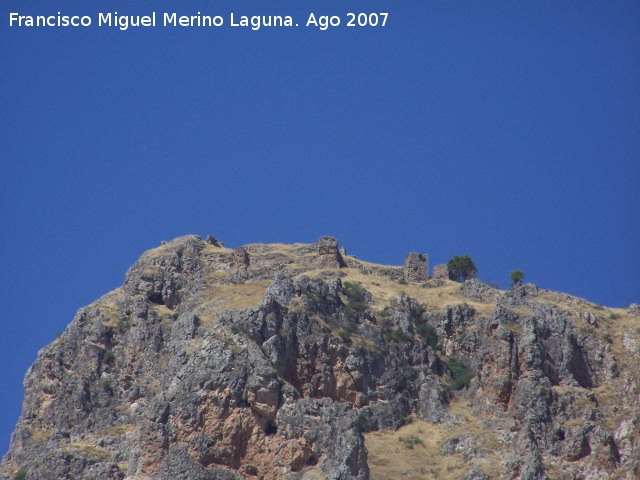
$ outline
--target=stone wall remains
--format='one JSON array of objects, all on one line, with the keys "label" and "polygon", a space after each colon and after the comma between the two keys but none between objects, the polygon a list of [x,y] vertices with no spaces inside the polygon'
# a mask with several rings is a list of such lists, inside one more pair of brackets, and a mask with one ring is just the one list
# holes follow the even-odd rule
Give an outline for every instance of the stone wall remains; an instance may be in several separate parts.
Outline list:
[{"label": "stone wall remains", "polygon": [[428,255],[412,252],[406,255],[404,265],[404,279],[409,283],[421,283],[429,279],[428,270]]},{"label": "stone wall remains", "polygon": [[436,279],[448,279],[449,277],[449,270],[447,265],[445,264],[441,264],[434,266],[433,273],[433,277]]},{"label": "stone wall remains", "polygon": [[327,236],[323,236],[318,239],[318,248],[319,264],[321,268],[340,268],[341,264],[341,257],[338,248],[338,241],[335,237]]},{"label": "stone wall remains", "polygon": [[233,257],[236,267],[245,269],[248,268],[250,262],[249,255],[247,251],[244,247],[239,247],[234,250]]}]

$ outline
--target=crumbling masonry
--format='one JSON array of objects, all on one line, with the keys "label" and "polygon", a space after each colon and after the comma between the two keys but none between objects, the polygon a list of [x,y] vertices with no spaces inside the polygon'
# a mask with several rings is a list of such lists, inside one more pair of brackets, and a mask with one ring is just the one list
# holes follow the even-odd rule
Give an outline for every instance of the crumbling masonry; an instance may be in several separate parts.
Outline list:
[{"label": "crumbling masonry", "polygon": [[449,278],[449,270],[447,265],[445,264],[440,264],[433,267],[433,277],[436,279],[445,279],[445,280]]},{"label": "crumbling masonry", "polygon": [[338,241],[335,237],[327,236],[323,236],[318,239],[318,246],[319,264],[321,268],[340,268],[342,263],[340,254],[338,248]]},{"label": "crumbling masonry", "polygon": [[406,255],[404,265],[404,279],[409,283],[422,283],[429,279],[428,270],[428,255],[412,252]]}]

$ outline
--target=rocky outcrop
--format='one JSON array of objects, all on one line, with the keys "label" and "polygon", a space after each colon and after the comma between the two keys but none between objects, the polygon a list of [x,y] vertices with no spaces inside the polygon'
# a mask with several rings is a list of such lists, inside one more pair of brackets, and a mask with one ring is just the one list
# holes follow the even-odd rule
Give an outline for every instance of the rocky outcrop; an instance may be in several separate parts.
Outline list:
[{"label": "rocky outcrop", "polygon": [[460,286],[459,291],[460,295],[466,298],[480,302],[495,302],[500,295],[499,291],[475,278],[467,280]]},{"label": "rocky outcrop", "polygon": [[[631,478],[639,472],[638,381],[634,370],[618,368],[637,360],[637,338],[632,331],[612,340],[613,320],[580,302],[571,304],[572,312],[551,301],[554,297],[532,285],[519,285],[503,293],[474,279],[453,290],[442,281],[443,289],[411,287],[425,292],[425,301],[403,294],[397,268],[358,264],[353,257],[339,270],[324,270],[341,265],[336,240],[325,236],[315,245],[276,246],[250,245],[232,250],[188,235],[144,254],[127,273],[123,287],[80,310],[63,335],[41,351],[26,376],[23,412],[0,470],[0,478],[11,478],[21,470],[28,479],[300,479],[305,478],[368,479],[369,466],[364,434],[375,430],[396,429],[418,417],[434,424],[460,421],[448,408],[452,402],[467,402],[479,419],[503,429],[502,474],[505,478],[535,479],[555,478],[552,472],[562,471],[577,478]],[[463,451],[469,479],[488,478],[477,445],[480,437],[473,434],[446,439],[441,447],[444,457]],[[446,291],[459,300],[444,307],[428,303]],[[422,282],[426,260],[419,260],[413,282]],[[610,384],[619,390],[609,398]]]},{"label": "rocky outcrop", "polygon": [[218,247],[224,247],[224,243],[218,240],[212,236],[211,235],[207,235],[205,242],[211,245]]}]

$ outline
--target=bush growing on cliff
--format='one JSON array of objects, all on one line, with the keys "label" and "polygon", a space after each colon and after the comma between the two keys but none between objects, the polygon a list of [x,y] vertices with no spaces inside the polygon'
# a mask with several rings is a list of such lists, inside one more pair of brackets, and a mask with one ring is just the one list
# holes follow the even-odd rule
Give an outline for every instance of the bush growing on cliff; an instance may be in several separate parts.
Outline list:
[{"label": "bush growing on cliff", "polygon": [[359,283],[353,282],[345,281],[342,288],[342,292],[350,301],[357,302],[364,302],[366,297],[366,291]]},{"label": "bush growing on cliff", "polygon": [[436,350],[437,344],[437,331],[435,327],[431,325],[425,324],[419,324],[416,326],[416,330],[420,336],[424,338],[427,344]]},{"label": "bush growing on cliff", "polygon": [[20,469],[16,474],[15,473],[14,480],[25,480],[27,476],[28,471],[24,469]]},{"label": "bush growing on cliff", "polygon": [[453,380],[451,387],[455,390],[460,390],[468,386],[470,382],[473,377],[473,373],[469,370],[463,365],[457,362],[455,359],[452,358],[447,361],[447,367],[450,373]]},{"label": "bush growing on cliff", "polygon": [[103,363],[109,365],[113,364],[115,361],[115,355],[112,350],[106,350],[104,354],[103,359]]},{"label": "bush growing on cliff", "polygon": [[383,337],[387,342],[392,343],[405,343],[413,339],[408,335],[399,327],[393,330],[388,328],[385,328],[382,333],[383,333]]},{"label": "bush growing on cliff", "polygon": [[367,309],[366,299],[367,291],[362,286],[357,283],[351,282],[344,282],[342,292],[348,300],[344,307],[344,312],[345,316],[350,317],[359,315]]},{"label": "bush growing on cliff", "polygon": [[469,255],[460,256],[456,255],[454,257],[448,260],[447,264],[449,271],[449,279],[460,282],[476,277],[478,273],[475,263]]},{"label": "bush growing on cliff", "polygon": [[105,392],[106,392],[111,395],[112,393],[113,395],[113,384],[111,380],[110,379],[106,379],[102,381],[102,386]]},{"label": "bush growing on cliff", "polygon": [[349,343],[353,334],[355,331],[353,327],[349,326],[345,327],[347,328],[339,329],[337,333],[337,334],[345,343]]},{"label": "bush growing on cliff", "polygon": [[525,275],[523,271],[519,269],[518,269],[511,271],[510,277],[512,284],[512,286],[522,282],[523,278],[524,279]]}]

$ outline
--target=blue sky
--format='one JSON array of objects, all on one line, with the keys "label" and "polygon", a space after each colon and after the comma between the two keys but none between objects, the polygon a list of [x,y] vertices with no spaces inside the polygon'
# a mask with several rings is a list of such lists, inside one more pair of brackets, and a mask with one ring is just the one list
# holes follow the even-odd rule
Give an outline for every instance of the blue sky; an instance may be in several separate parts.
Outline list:
[{"label": "blue sky", "polygon": [[[640,212],[640,3],[636,1],[360,1],[350,0],[199,2],[119,0],[4,1],[0,6],[0,136],[2,171],[0,178],[2,334],[0,338],[0,450],[5,451],[21,409],[23,376],[39,350],[68,325],[77,309],[122,284],[126,270],[145,250],[183,234],[215,235],[232,247],[255,242],[313,242],[321,235],[335,235],[350,252],[367,261],[399,265],[408,251],[428,252],[432,266],[459,253],[473,256],[483,279],[493,279],[506,288],[510,271],[518,267],[539,287],[567,292],[612,307],[640,301]],[[97,13],[147,14],[153,11],[221,15],[290,15],[301,25],[290,29],[182,28],[119,29],[95,26]],[[9,13],[46,15],[58,12],[94,17],[92,28],[8,28]],[[309,13],[341,16],[343,25],[349,12],[389,12],[386,27],[316,29],[303,26]]]}]

